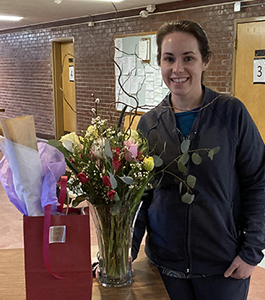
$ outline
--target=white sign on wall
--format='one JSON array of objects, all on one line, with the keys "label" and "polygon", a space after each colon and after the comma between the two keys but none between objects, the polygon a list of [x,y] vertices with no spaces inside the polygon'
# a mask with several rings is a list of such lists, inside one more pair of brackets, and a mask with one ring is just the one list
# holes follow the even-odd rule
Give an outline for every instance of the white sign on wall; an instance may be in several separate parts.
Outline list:
[{"label": "white sign on wall", "polygon": [[72,65],[70,66],[69,67],[69,80],[70,82],[74,82],[74,66]]},{"label": "white sign on wall", "polygon": [[265,84],[265,58],[254,58],[254,64],[253,79],[253,83],[256,84]]}]

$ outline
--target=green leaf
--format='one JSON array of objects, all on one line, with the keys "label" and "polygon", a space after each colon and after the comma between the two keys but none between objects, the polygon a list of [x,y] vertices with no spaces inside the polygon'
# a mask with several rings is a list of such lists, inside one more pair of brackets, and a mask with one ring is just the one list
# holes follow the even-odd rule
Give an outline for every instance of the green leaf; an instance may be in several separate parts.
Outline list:
[{"label": "green leaf", "polygon": [[188,152],[185,152],[185,153],[181,155],[182,156],[178,159],[178,163],[183,163],[181,164],[186,165],[189,160],[190,156],[189,156]]},{"label": "green leaf", "polygon": [[187,169],[185,165],[184,166],[182,162],[178,162],[178,168],[180,172],[185,173],[187,172]]},{"label": "green leaf", "polygon": [[160,176],[159,180],[155,180],[155,182],[153,184],[155,188],[160,188],[160,185],[163,179],[164,175],[164,173],[162,173],[161,178]]},{"label": "green leaf", "polygon": [[181,152],[184,153],[188,151],[190,146],[190,140],[188,139],[186,139],[182,141],[181,146]]},{"label": "green leaf", "polygon": [[116,202],[120,201],[120,198],[117,192],[114,194],[113,200]]},{"label": "green leaf", "polygon": [[211,160],[213,160],[213,156],[219,152],[220,151],[220,147],[217,147],[213,148],[209,151],[208,156]]},{"label": "green leaf", "polygon": [[140,190],[138,190],[137,194],[136,194],[133,202],[136,203],[140,202],[140,201],[148,183],[150,179],[148,176],[144,182],[143,182],[141,187]]},{"label": "green leaf", "polygon": [[77,196],[72,202],[72,206],[75,207],[79,205],[79,203],[83,202],[85,199],[84,195],[79,195],[81,196]]},{"label": "green leaf", "polygon": [[105,150],[105,155],[112,159],[113,155],[112,151],[111,150],[110,144],[108,139],[105,139],[105,147],[104,152]]},{"label": "green leaf", "polygon": [[197,153],[193,153],[192,156],[192,160],[195,165],[197,165],[201,164],[202,160],[201,156]]},{"label": "green leaf", "polygon": [[195,187],[197,178],[196,177],[192,175],[188,175],[187,179],[187,183],[189,187],[194,188]]},{"label": "green leaf", "polygon": [[129,188],[127,192],[125,195],[124,201],[125,199],[125,202],[128,198],[131,192],[131,190]]},{"label": "green leaf", "polygon": [[163,161],[159,156],[155,155],[153,156],[154,162],[155,167],[158,167],[162,166],[163,162]]},{"label": "green leaf", "polygon": [[215,147],[211,150],[213,150],[214,154],[216,154],[220,151],[220,147],[218,146],[219,147]]},{"label": "green leaf", "polygon": [[187,193],[181,196],[182,203],[183,202],[189,204],[191,204],[193,201],[195,197],[195,196],[188,193]]},{"label": "green leaf", "polygon": [[50,140],[46,143],[56,148],[63,153],[66,159],[69,159],[70,157],[71,152],[66,149],[60,141],[53,139]]},{"label": "green leaf", "polygon": [[133,182],[133,178],[129,176],[121,176],[123,177],[119,177],[123,182],[129,185],[131,185]]},{"label": "green leaf", "polygon": [[113,174],[109,172],[108,173],[110,178],[111,186],[114,190],[115,189],[117,188],[117,182]]},{"label": "green leaf", "polygon": [[119,213],[122,205],[122,201],[118,201],[112,206],[111,211],[111,213],[113,216]]}]

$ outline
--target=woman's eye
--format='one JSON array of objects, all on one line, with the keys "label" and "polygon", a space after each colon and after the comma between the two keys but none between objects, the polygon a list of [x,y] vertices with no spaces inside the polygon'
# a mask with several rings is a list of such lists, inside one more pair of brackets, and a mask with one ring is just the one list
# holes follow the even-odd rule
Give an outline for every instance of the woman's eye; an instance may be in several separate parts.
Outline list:
[{"label": "woman's eye", "polygon": [[164,57],[164,61],[168,62],[172,62],[175,60],[171,57]]},{"label": "woman's eye", "polygon": [[185,57],[185,59],[183,60],[188,61],[192,61],[194,59],[191,57]]}]

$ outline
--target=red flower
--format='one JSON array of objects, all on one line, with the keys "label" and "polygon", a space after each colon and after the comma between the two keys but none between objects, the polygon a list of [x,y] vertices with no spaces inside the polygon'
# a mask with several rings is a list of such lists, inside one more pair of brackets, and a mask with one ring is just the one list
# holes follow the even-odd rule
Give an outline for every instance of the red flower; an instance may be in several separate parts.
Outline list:
[{"label": "red flower", "polygon": [[69,161],[73,164],[75,164],[75,160],[72,158],[70,158]]},{"label": "red flower", "polygon": [[81,172],[77,175],[77,176],[81,183],[84,184],[88,182],[89,180],[89,179],[85,173]]},{"label": "red flower", "polygon": [[118,147],[116,147],[116,154],[119,155],[120,153],[120,148]]},{"label": "red flower", "polygon": [[136,159],[141,162],[142,161],[144,160],[144,157],[142,153],[138,151],[137,154],[137,155]]},{"label": "red flower", "polygon": [[116,156],[114,156],[112,162],[112,166],[115,172],[117,172],[121,169],[122,165],[121,161],[119,160],[118,159]]},{"label": "red flower", "polygon": [[117,172],[121,169],[122,165],[122,163],[119,159],[120,149],[118,146],[116,149],[116,153],[114,154],[112,162],[112,166],[115,172]]},{"label": "red flower", "polygon": [[106,175],[102,178],[103,184],[104,186],[111,187],[111,184],[110,179],[108,175]]},{"label": "red flower", "polygon": [[107,197],[112,200],[114,197],[114,195],[117,193],[113,190],[111,190],[107,193]]}]

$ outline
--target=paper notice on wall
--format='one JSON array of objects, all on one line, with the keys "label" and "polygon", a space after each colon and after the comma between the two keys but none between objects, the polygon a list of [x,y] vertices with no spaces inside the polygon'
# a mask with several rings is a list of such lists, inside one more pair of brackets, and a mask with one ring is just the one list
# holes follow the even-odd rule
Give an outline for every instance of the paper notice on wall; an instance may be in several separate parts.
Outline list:
[{"label": "paper notice on wall", "polygon": [[136,60],[135,56],[131,56],[133,57],[129,57],[129,64],[130,74],[132,75],[136,75]]},{"label": "paper notice on wall", "polygon": [[139,58],[143,60],[144,61],[150,60],[150,39],[143,39],[145,40],[140,40],[139,43]]},{"label": "paper notice on wall", "polygon": [[131,82],[130,92],[133,94],[137,94],[138,90],[138,77],[136,76],[131,76],[130,80]]},{"label": "paper notice on wall", "polygon": [[123,72],[122,74],[124,75],[128,75],[130,71],[130,66],[129,57],[126,57],[126,56],[122,58]]},{"label": "paper notice on wall", "polygon": [[122,54],[123,49],[122,44],[122,38],[116,38],[115,41],[115,58],[119,58],[122,57],[123,53]]},{"label": "paper notice on wall", "polygon": [[123,70],[123,61],[122,57],[118,58],[116,56],[115,61],[115,75],[119,75],[122,74]]}]

